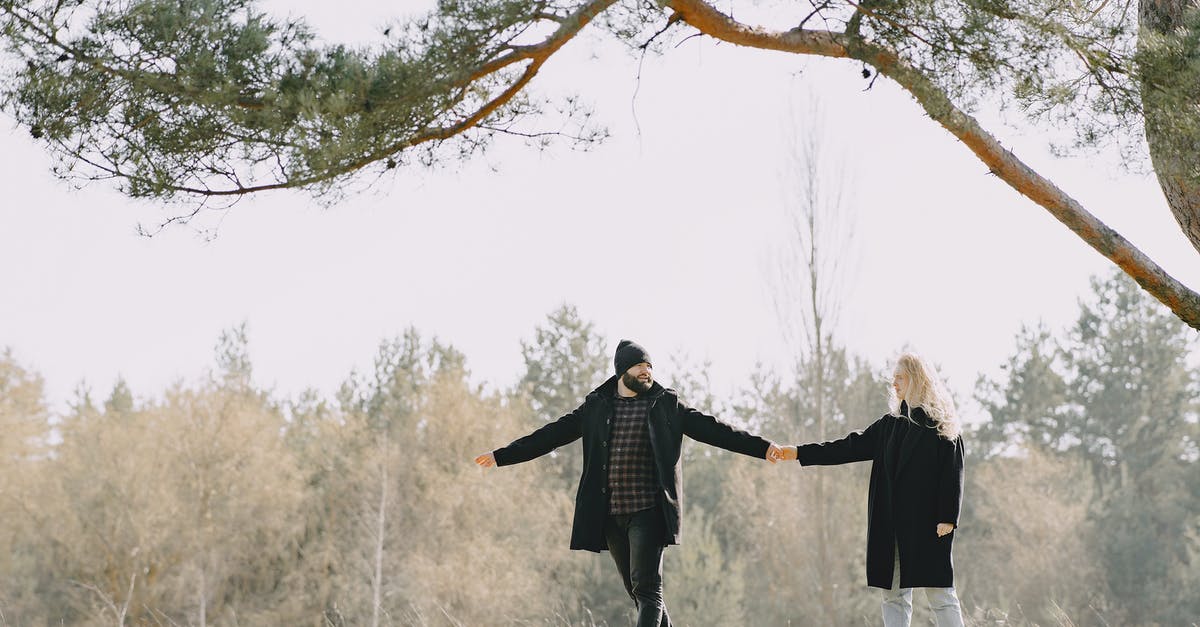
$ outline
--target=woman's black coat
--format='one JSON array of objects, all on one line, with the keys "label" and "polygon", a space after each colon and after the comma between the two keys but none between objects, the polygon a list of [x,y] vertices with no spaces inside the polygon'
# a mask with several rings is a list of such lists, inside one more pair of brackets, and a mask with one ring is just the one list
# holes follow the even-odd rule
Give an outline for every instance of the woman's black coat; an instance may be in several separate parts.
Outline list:
[{"label": "woman's black coat", "polygon": [[[570,548],[599,552],[607,548],[603,530],[609,502],[607,493],[609,452],[608,448],[617,382],[615,375],[588,395],[576,410],[493,452],[497,466],[503,466],[528,461],[578,439],[583,439],[583,469],[577,494]],[[655,383],[644,395],[652,400],[647,419],[658,484],[658,503],[664,516],[667,530],[666,544],[678,544],[681,535],[682,487],[681,449],[683,435],[720,448],[762,459],[771,445],[768,441],[735,428],[684,404],[675,391]]]},{"label": "woman's black coat", "polygon": [[[936,533],[937,523],[952,523],[957,528],[963,488],[964,449],[961,437],[949,441],[939,436],[931,420],[921,407],[911,410],[911,420],[902,416],[885,415],[862,431],[852,433],[839,440],[798,446],[798,461],[804,465],[831,465],[873,460],[870,478],[868,513],[867,576],[869,586],[891,589],[897,545],[901,564],[900,588],[953,586],[952,544],[955,532],[939,538]],[[901,404],[901,414],[908,413],[907,405]]]}]

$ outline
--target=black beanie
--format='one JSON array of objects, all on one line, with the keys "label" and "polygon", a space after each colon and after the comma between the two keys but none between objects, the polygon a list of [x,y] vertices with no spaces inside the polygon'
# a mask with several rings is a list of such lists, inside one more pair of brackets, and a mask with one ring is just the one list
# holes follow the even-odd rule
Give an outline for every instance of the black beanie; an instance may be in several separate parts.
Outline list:
[{"label": "black beanie", "polygon": [[648,352],[640,345],[630,340],[621,340],[615,352],[614,363],[617,376],[623,375],[628,369],[641,362],[652,363]]}]

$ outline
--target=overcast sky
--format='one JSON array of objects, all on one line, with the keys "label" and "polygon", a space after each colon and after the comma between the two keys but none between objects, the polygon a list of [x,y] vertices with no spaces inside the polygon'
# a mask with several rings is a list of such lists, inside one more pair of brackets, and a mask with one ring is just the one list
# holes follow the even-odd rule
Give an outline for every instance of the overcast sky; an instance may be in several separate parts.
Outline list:
[{"label": "overcast sky", "polygon": [[[635,338],[657,356],[656,376],[670,384],[674,354],[685,350],[693,361],[710,360],[718,394],[733,391],[758,360],[782,367],[789,361],[772,303],[768,252],[781,244],[793,133],[814,97],[823,108],[827,161],[844,167],[858,223],[853,272],[844,283],[840,337],[850,348],[882,365],[906,344],[940,363],[960,397],[968,395],[979,372],[992,373],[1010,352],[1020,324],[1044,320],[1054,329],[1071,324],[1092,274],[1107,274],[1112,265],[1039,207],[1009,189],[894,85],[882,79],[868,92],[855,64],[735,48],[698,37],[645,62],[638,83],[636,58],[598,34],[575,40],[532,84],[537,95],[582,95],[613,136],[593,151],[577,152],[562,144],[541,152],[509,139],[467,163],[436,171],[405,170],[327,208],[300,193],[256,196],[200,223],[217,231],[212,240],[180,227],[148,239],[135,234],[139,221],[150,225],[179,209],[126,200],[101,183],[76,191],[50,175],[48,155],[10,121],[0,135],[0,186],[0,344],[45,377],[50,402],[61,408],[82,379],[102,398],[119,374],[142,396],[155,395],[174,380],[195,378],[212,364],[213,346],[221,330],[247,321],[257,380],[287,396],[312,386],[330,395],[353,368],[368,369],[379,342],[413,326],[463,350],[475,379],[503,388],[515,380],[521,368],[520,345],[552,309],[570,302],[610,340]],[[1123,170],[1113,153],[1061,160],[1048,155],[1044,130],[1000,124],[993,110],[980,115],[1005,144],[1191,287],[1200,287],[1200,259],[1178,230],[1152,177]],[[289,10],[306,16],[329,41],[369,42],[406,4],[339,2]]]}]

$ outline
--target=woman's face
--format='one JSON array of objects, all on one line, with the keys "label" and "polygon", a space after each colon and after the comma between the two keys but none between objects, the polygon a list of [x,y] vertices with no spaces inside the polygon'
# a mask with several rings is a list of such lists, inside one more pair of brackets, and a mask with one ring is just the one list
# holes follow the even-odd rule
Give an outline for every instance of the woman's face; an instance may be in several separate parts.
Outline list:
[{"label": "woman's face", "polygon": [[909,378],[906,372],[901,368],[898,365],[894,372],[892,383],[892,385],[898,399],[902,401],[906,399],[906,395],[909,384]]}]

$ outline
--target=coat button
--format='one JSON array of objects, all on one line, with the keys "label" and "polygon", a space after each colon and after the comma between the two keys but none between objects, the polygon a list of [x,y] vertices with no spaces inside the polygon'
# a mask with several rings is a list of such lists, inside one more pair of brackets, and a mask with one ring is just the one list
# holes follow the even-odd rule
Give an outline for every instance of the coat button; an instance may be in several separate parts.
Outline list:
[{"label": "coat button", "polygon": [[606,465],[602,465],[602,470],[607,470],[607,465],[605,464]]},{"label": "coat button", "polygon": [[607,489],[602,487],[601,491],[602,493],[603,494],[607,492]]},{"label": "coat button", "polygon": [[602,447],[607,447],[607,441],[603,441],[605,442],[602,442]]}]

